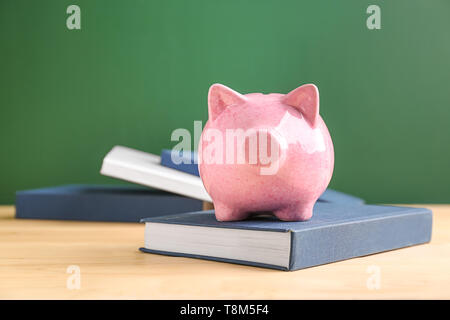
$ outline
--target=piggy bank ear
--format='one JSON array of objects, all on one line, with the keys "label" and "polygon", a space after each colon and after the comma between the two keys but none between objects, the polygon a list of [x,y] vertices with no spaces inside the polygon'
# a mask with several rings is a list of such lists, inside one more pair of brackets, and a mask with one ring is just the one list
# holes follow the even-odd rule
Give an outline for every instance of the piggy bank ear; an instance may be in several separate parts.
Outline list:
[{"label": "piggy bank ear", "polygon": [[313,128],[316,126],[319,115],[319,93],[317,87],[313,84],[305,84],[295,89],[289,93],[284,97],[284,103],[293,107],[300,111],[306,120]]},{"label": "piggy bank ear", "polygon": [[214,84],[209,88],[208,99],[208,103],[209,119],[214,120],[228,107],[235,104],[241,103],[246,101],[246,97],[235,91],[223,85],[219,84]]}]

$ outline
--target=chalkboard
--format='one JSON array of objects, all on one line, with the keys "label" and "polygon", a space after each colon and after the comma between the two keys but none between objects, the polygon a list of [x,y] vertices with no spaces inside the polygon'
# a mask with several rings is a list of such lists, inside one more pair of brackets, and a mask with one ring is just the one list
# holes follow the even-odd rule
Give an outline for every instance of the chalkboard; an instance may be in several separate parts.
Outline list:
[{"label": "chalkboard", "polygon": [[[159,0],[140,1],[82,0],[2,0],[0,4],[0,204],[13,203],[15,190],[73,183],[118,183],[99,174],[102,158],[116,143],[156,154],[175,145],[170,136],[177,127],[193,131],[193,120],[207,121],[207,89],[213,83],[220,82],[240,92],[286,93],[304,83],[315,83],[320,91],[320,112],[327,124],[334,142],[336,155],[335,170],[330,188],[356,195],[370,202],[397,203],[449,202],[450,154],[450,25],[448,1],[359,1],[341,1]],[[368,28],[368,7],[374,4],[380,9],[380,28]],[[80,28],[68,28],[69,5],[80,7]]]}]

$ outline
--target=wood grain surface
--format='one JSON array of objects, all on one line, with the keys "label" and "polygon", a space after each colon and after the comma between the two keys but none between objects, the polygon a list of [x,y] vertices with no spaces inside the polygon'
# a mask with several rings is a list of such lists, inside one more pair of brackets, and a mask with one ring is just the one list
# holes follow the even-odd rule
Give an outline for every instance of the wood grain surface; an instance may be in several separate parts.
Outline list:
[{"label": "wood grain surface", "polygon": [[[291,272],[286,272],[260,268],[201,260],[140,253],[138,249],[144,242],[144,225],[136,223],[111,223],[37,220],[24,220],[14,219],[14,206],[0,206],[0,299],[317,299],[370,299],[427,298],[450,299],[450,205],[423,205],[433,211],[433,234],[431,243],[348,260]],[[80,285],[77,290],[74,270],[80,270]]]}]

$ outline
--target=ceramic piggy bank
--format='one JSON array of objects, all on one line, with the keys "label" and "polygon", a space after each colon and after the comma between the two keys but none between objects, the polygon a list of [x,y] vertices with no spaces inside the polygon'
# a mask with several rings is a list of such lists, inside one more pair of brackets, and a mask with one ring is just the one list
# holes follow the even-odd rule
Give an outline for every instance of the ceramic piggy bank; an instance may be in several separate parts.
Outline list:
[{"label": "ceramic piggy bank", "polygon": [[214,204],[216,219],[220,221],[242,220],[255,213],[270,212],[282,221],[303,221],[311,218],[314,204],[327,187],[332,176],[334,164],[334,153],[332,141],[327,128],[319,113],[319,92],[314,84],[305,84],[287,94],[269,94],[253,93],[243,95],[221,84],[214,84],[209,88],[208,101],[209,118],[203,130],[199,144],[199,170],[202,181]]}]

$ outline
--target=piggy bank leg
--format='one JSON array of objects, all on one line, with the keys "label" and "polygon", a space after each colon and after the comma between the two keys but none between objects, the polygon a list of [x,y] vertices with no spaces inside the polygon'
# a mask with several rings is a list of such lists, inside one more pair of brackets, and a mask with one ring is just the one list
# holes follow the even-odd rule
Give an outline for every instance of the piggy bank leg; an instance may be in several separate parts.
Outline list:
[{"label": "piggy bank leg", "polygon": [[249,215],[249,213],[240,210],[235,208],[231,208],[223,204],[214,202],[215,215],[217,220],[220,221],[237,221],[246,219]]},{"label": "piggy bank leg", "polygon": [[312,216],[314,203],[298,203],[288,206],[282,208],[278,210],[274,211],[274,215],[279,219],[283,221],[304,221],[309,220]]}]

